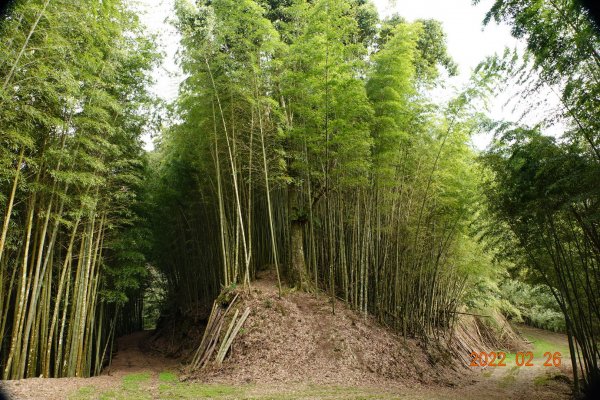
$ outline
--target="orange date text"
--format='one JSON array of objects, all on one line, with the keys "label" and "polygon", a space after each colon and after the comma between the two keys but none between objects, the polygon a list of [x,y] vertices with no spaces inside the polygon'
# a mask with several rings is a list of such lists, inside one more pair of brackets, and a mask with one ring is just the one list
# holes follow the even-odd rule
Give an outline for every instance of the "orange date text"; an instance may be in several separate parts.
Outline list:
[{"label": "orange date text", "polygon": [[[497,352],[493,351],[494,352],[470,352],[470,367],[505,367],[507,354],[501,351]],[[514,356],[515,365],[519,367],[534,367],[534,354],[530,351],[526,352],[517,352]],[[561,363],[561,352],[544,352],[544,361],[542,365],[546,367],[552,367],[550,366],[560,367]]]}]

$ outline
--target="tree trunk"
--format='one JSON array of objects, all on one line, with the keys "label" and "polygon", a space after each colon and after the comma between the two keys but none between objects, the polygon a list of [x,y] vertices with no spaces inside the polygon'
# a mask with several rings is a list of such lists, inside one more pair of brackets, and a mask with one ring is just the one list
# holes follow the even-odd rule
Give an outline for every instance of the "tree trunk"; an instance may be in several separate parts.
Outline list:
[{"label": "tree trunk", "polygon": [[294,185],[290,185],[288,192],[288,198],[290,225],[290,250],[291,256],[288,258],[291,260],[290,277],[290,284],[299,289],[304,290],[308,289],[309,283],[304,250],[304,225],[307,221],[306,217],[298,203],[298,188]]},{"label": "tree trunk", "polygon": [[291,250],[291,284],[296,287],[303,290],[308,289],[308,279],[306,267],[304,251],[303,222],[299,220],[291,220],[291,244],[290,248]]}]

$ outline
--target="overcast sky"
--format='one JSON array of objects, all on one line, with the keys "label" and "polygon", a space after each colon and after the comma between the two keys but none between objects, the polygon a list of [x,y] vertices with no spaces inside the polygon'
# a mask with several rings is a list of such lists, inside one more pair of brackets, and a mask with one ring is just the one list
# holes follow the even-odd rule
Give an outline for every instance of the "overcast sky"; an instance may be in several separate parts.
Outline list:
[{"label": "overcast sky", "polygon": [[505,25],[490,24],[484,28],[482,22],[486,13],[491,7],[494,2],[493,0],[482,0],[479,5],[473,6],[471,0],[397,0],[392,2],[385,0],[374,0],[381,16],[387,16],[393,13],[397,13],[409,20],[432,18],[441,21],[447,36],[448,52],[460,66],[461,80],[467,80],[472,69],[487,56],[496,53],[502,53],[505,47],[514,47],[517,42],[510,34],[509,28]]},{"label": "overcast sky", "polygon": [[[487,56],[502,52],[507,47],[516,47],[517,41],[511,37],[508,26],[492,23],[484,28],[482,22],[486,12],[493,5],[493,0],[482,0],[477,6],[473,6],[471,0],[374,0],[381,17],[397,13],[409,20],[431,18],[440,20],[446,33],[449,53],[459,65],[460,75],[451,81],[452,85],[459,86],[467,81],[473,68]],[[181,80],[181,75],[175,61],[175,55],[179,39],[176,31],[167,21],[173,14],[172,8],[174,0],[132,0],[138,2],[142,11],[141,16],[143,21],[153,33],[157,33],[162,50],[166,55],[162,64],[154,73],[156,81],[153,90],[156,94],[168,101],[176,99],[178,85]],[[497,118],[514,119],[508,109],[503,109],[504,98],[492,103],[492,115]],[[489,137],[477,136],[473,138],[474,146],[482,150],[489,142]],[[148,139],[147,148],[151,149],[152,145]]]}]

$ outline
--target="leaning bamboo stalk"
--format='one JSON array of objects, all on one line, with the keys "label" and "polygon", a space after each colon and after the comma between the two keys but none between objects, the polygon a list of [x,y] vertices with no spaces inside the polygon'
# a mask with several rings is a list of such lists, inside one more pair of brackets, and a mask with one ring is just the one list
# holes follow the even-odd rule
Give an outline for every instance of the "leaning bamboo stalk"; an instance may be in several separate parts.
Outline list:
[{"label": "leaning bamboo stalk", "polygon": [[220,113],[226,140],[229,157],[235,197],[235,202],[239,226],[241,234],[242,242],[244,253],[246,270],[249,268],[251,255],[248,253],[248,249],[241,205],[237,175],[237,170],[231,143],[229,136],[224,114],[216,84],[214,80],[208,59],[205,56],[205,61],[210,79],[213,87],[214,93]]},{"label": "leaning bamboo stalk", "polygon": [[237,309],[236,309],[232,318],[229,324],[229,326],[225,334],[221,340],[220,339],[221,345],[218,351],[215,359],[216,359],[217,363],[219,363],[219,358],[220,360],[222,353],[224,358],[224,352],[226,351],[225,346],[226,343],[229,338],[229,336],[232,332],[234,326],[237,321],[237,318],[239,314],[239,310]]},{"label": "leaning bamboo stalk", "polygon": [[[247,307],[235,326],[233,330],[230,334],[225,336],[224,340],[226,340],[224,344],[219,351],[217,355],[216,360],[217,365],[221,365],[227,352],[231,346],[235,338],[239,332],[242,326],[248,317],[250,313],[250,309],[251,308]],[[232,325],[237,315],[237,310],[232,321]]]},{"label": "leaning bamboo stalk", "polygon": [[204,367],[212,355],[219,341],[220,334],[225,318],[235,303],[239,295],[237,293],[230,302],[226,310],[223,312],[219,304],[218,298],[214,303],[212,310],[200,344],[192,361],[190,364],[192,370]]},{"label": "leaning bamboo stalk", "polygon": [[109,333],[103,350],[100,356],[98,357],[97,362],[95,374],[97,374],[101,371],[103,361],[110,344],[110,350],[108,363],[109,369],[111,364],[112,358],[112,348],[114,340],[114,335],[116,327],[116,321],[119,314],[119,309],[117,305],[114,313],[109,330]]},{"label": "leaning bamboo stalk", "polygon": [[207,349],[206,351],[199,361],[198,365],[202,368],[206,366],[212,355],[217,345],[221,330],[224,323],[224,314],[220,316],[220,317],[216,323],[215,328],[209,340]]},{"label": "leaning bamboo stalk", "polygon": [[217,138],[217,128],[215,107],[213,100],[212,104],[212,108],[214,136],[214,160],[216,169],[217,181],[217,194],[219,207],[219,221],[221,245],[221,249],[223,261],[223,281],[225,286],[229,286],[231,279],[229,273],[230,265],[228,255],[228,247],[226,241],[226,233],[225,231],[227,224],[225,216],[225,212],[221,179],[220,163],[219,158],[219,152]]},{"label": "leaning bamboo stalk", "polygon": [[216,313],[218,308],[218,303],[214,302],[212,308],[211,312],[209,316],[201,342],[192,360],[191,365],[197,368],[197,363],[205,348],[207,344],[209,333],[212,328],[214,321],[216,317]]}]

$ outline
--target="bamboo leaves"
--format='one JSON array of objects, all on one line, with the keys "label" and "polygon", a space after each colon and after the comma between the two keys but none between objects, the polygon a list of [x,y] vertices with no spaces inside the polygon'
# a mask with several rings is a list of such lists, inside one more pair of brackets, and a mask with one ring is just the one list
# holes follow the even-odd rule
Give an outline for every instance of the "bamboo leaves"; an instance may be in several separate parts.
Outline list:
[{"label": "bamboo leaves", "polygon": [[[1,28],[7,40],[0,46],[3,61],[0,73],[3,81],[0,118],[2,129],[1,175],[8,178],[0,181],[2,225],[0,240],[0,312],[1,330],[0,356],[3,378],[12,379],[34,376],[86,376],[97,371],[99,354],[92,354],[93,342],[100,349],[100,342],[113,337],[102,336],[112,318],[97,319],[101,288],[112,284],[103,279],[107,264],[117,270],[112,250],[117,237],[124,232],[134,218],[131,210],[136,198],[128,194],[137,190],[143,170],[139,139],[143,124],[135,114],[144,101],[144,83],[154,55],[152,48],[141,36],[140,28],[130,11],[115,2],[93,2],[89,4],[91,14],[81,15],[75,2],[64,0],[18,2]],[[101,312],[113,312],[115,307],[100,307]],[[136,53],[141,47],[147,50],[143,57]],[[137,283],[117,289],[125,292]],[[131,273],[123,264],[121,274]]]},{"label": "bamboo leaves", "polygon": [[[169,278],[171,299],[185,309],[196,303],[210,303],[222,287],[244,284],[260,270],[271,266],[293,286],[306,290],[328,289],[333,300],[337,297],[408,334],[427,336],[450,327],[452,313],[459,305],[467,274],[462,266],[468,262],[460,242],[472,240],[467,231],[469,211],[473,209],[473,158],[467,143],[472,124],[468,111],[434,107],[423,89],[435,85],[440,65],[452,71],[454,65],[446,53],[443,33],[433,20],[409,24],[397,19],[384,22],[386,32],[378,33],[370,11],[357,2],[323,0],[310,3],[270,4],[268,11],[261,2],[219,0],[197,6],[183,0],[177,4],[178,27],[182,35],[182,66],[187,75],[176,108],[181,122],[167,131],[158,152],[155,233],[157,240],[157,265]],[[192,294],[186,301],[178,294],[184,292]]]}]

